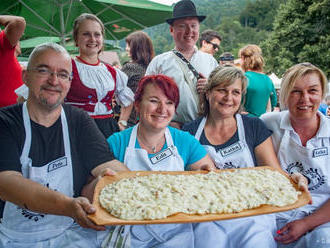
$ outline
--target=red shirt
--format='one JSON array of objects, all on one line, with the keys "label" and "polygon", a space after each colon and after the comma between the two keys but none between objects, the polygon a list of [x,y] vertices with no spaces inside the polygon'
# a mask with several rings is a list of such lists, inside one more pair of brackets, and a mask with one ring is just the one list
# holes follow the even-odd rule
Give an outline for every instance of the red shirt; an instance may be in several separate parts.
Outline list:
[{"label": "red shirt", "polygon": [[15,51],[15,45],[13,48],[8,40],[5,35],[4,30],[0,31],[0,107],[8,106],[16,103],[17,96],[14,91],[23,84],[22,77],[22,69],[16,58],[14,53]]}]

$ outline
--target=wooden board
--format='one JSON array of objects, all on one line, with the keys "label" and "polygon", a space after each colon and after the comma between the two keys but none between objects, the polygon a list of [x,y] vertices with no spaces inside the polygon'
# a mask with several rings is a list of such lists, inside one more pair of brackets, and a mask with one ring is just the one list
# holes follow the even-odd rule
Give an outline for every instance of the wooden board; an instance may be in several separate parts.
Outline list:
[{"label": "wooden board", "polygon": [[[181,174],[187,175],[203,173],[209,173],[206,171],[179,171],[171,172],[149,171],[132,171],[128,172],[117,173],[115,176],[106,176],[100,179],[95,188],[93,203],[93,205],[96,209],[96,214],[87,216],[98,225],[125,225],[148,224],[158,224],[179,223],[200,222],[221,220],[244,217],[263,214],[285,211],[303,206],[310,202],[310,196],[308,193],[304,192],[299,196],[297,201],[293,204],[282,207],[278,207],[269,205],[263,205],[257,208],[242,211],[238,213],[218,214],[204,214],[200,215],[179,213],[163,219],[151,220],[128,220],[120,219],[111,215],[104,209],[101,206],[98,199],[100,191],[108,184],[109,184],[124,178],[128,178],[138,176],[144,176],[156,173],[176,175]],[[267,169],[276,170],[271,167],[267,166],[262,167],[244,168],[241,169],[251,169],[255,170],[267,168]],[[227,169],[225,170],[217,170],[216,172],[220,173],[226,171],[232,171],[235,169]],[[290,179],[294,187],[298,190],[298,186]],[[280,172],[285,175],[281,170]]]}]

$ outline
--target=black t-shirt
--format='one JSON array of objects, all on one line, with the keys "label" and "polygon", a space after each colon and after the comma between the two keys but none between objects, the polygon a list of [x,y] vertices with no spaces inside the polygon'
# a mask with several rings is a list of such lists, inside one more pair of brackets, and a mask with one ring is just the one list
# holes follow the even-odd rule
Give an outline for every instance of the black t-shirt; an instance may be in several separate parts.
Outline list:
[{"label": "black t-shirt", "polygon": [[[246,115],[241,115],[245,132],[245,138],[254,162],[255,166],[257,166],[257,164],[254,152],[255,147],[256,147],[263,142],[272,135],[272,131],[269,130],[262,121],[262,120],[256,117],[250,117]],[[212,145],[207,139],[203,130],[199,141],[202,145],[206,145],[213,146],[217,152],[222,149],[231,145],[239,141],[238,133],[238,129],[235,133],[228,141],[223,144],[217,145]],[[191,134],[195,136],[199,125],[202,119],[202,117],[186,124],[182,128],[182,130],[190,132]]]},{"label": "black t-shirt", "polygon": [[[86,183],[87,178],[90,174],[91,170],[102,163],[113,160],[114,158],[104,137],[97,127],[94,121],[89,117],[87,113],[75,107],[63,104],[67,120],[70,139],[73,172],[74,192],[74,196],[79,196],[82,188]],[[22,114],[22,104],[1,108],[0,109],[0,171],[12,170],[21,172],[20,156],[21,156],[25,140],[25,132]],[[51,127],[45,127],[38,124],[31,120],[31,125],[32,137],[29,157],[32,159],[34,167],[43,166],[56,159],[65,155],[61,119],[60,117]],[[0,216],[2,216],[3,208],[4,203],[0,201]]]}]

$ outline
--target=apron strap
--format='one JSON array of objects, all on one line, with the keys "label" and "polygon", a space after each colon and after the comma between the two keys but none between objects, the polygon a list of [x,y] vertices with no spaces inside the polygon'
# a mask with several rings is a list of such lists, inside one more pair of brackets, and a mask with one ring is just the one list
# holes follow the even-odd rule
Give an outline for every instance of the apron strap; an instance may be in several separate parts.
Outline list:
[{"label": "apron strap", "polygon": [[[68,129],[68,125],[67,120],[63,107],[62,106],[61,113],[61,120],[63,136],[64,146],[65,152],[65,156],[71,160],[71,150],[70,141],[70,137]],[[72,164],[72,161],[70,161],[70,164]]]},{"label": "apron strap", "polygon": [[235,115],[237,123],[238,133],[239,140],[246,143],[245,140],[246,142],[245,135],[245,131],[241,115],[239,114],[237,114]]},{"label": "apron strap", "polygon": [[28,177],[28,170],[27,166],[23,166],[27,164],[28,164],[30,147],[31,147],[32,134],[31,133],[31,124],[27,107],[27,102],[24,102],[22,107],[22,111],[24,126],[25,132],[26,138],[25,136],[25,141],[22,153],[20,159],[21,164],[23,165],[22,168],[22,173],[24,177]]},{"label": "apron strap", "polygon": [[203,118],[200,123],[196,132],[195,137],[197,140],[200,140],[201,135],[204,129],[206,121],[206,117],[203,117]]},{"label": "apron strap", "polygon": [[137,132],[139,124],[139,123],[137,124],[133,127],[132,132],[130,136],[130,138],[128,146],[130,148],[135,148],[135,145],[137,136]]},{"label": "apron strap", "polygon": [[168,148],[169,147],[174,147],[174,145],[172,137],[170,133],[170,131],[168,127],[166,127],[165,134],[165,140]]}]

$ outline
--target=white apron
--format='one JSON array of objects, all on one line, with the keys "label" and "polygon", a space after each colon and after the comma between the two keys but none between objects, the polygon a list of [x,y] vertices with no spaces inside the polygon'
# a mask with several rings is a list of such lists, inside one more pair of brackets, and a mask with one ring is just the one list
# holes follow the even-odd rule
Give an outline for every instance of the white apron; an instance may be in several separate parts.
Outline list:
[{"label": "white apron", "polygon": [[[254,167],[254,161],[248,146],[246,142],[245,136],[245,132],[242,119],[240,114],[236,114],[235,117],[236,117],[238,133],[239,141],[233,144],[228,147],[221,149],[217,152],[213,146],[203,145],[211,157],[215,164],[218,169],[228,169],[237,168]],[[206,121],[206,118],[204,117],[201,122],[199,126],[195,135],[195,139],[199,140],[204,129]]]},{"label": "white apron", "polygon": [[[278,228],[282,227],[287,223],[304,217],[312,213],[316,210],[330,198],[330,183],[329,179],[330,173],[330,138],[323,138],[318,147],[310,148],[304,147],[294,142],[290,136],[290,130],[286,129],[285,131],[279,147],[278,157],[282,168],[290,174],[296,172],[303,174],[308,180],[308,187],[312,197],[313,203],[287,212],[277,214],[277,222]],[[327,223],[320,226],[301,238],[298,243],[291,244],[291,247],[312,247],[317,244],[317,247],[329,247],[330,237],[330,223]],[[326,239],[328,242],[323,246],[321,240]],[[327,229],[327,231],[322,230],[322,228]],[[327,233],[325,238],[324,234]],[[310,243],[312,246],[308,246]]]},{"label": "white apron", "polygon": [[[66,117],[62,107],[61,118],[65,155],[56,159],[41,167],[33,167],[33,163],[29,156],[32,135],[31,132],[31,125],[26,103],[23,103],[23,117],[26,136],[22,153],[20,159],[22,166],[22,175],[26,178],[71,197],[73,196],[73,179],[71,155],[70,142]],[[73,219],[68,217],[38,213],[22,208],[10,202],[6,202],[3,214],[2,224],[0,224],[0,231],[7,236],[10,240],[23,243],[36,242],[49,239],[57,236],[61,234],[73,224]]]},{"label": "white apron", "polygon": [[[257,216],[213,222],[218,226],[219,232],[225,232],[229,243],[226,247],[230,247],[234,248],[239,247],[251,248],[260,247],[264,247],[271,248],[276,246],[273,236],[276,230],[275,217],[274,215],[260,215]],[[241,114],[236,114],[235,116],[237,123],[239,141],[227,147],[222,149],[217,152],[213,146],[205,145],[204,146],[215,163],[217,168],[224,169],[254,167],[254,161],[245,138],[245,132]],[[206,119],[204,116],[199,126],[195,135],[195,138],[199,140],[206,123]],[[208,246],[212,248],[212,245]],[[222,247],[221,245],[216,247]]]},{"label": "white apron", "polygon": [[[168,148],[157,153],[150,159],[146,150],[139,148],[135,148],[135,144],[137,140],[137,136],[138,124],[133,128],[128,147],[126,149],[124,160],[124,164],[132,171],[140,170],[147,171],[184,171],[184,163],[176,148],[173,143],[172,137],[168,128],[166,128],[165,135],[166,143]],[[194,237],[193,235],[192,224],[165,224],[161,225],[135,225],[130,227],[131,243],[131,247],[185,247],[193,248]]]},{"label": "white apron", "polygon": [[143,149],[139,148],[135,148],[135,144],[137,140],[137,136],[138,124],[133,127],[128,146],[126,149],[124,159],[124,163],[130,170],[135,171],[180,171],[184,171],[184,163],[176,148],[173,143],[172,137],[168,128],[166,128],[165,133],[165,137],[167,148],[157,153],[153,157],[149,159],[147,151]]}]

